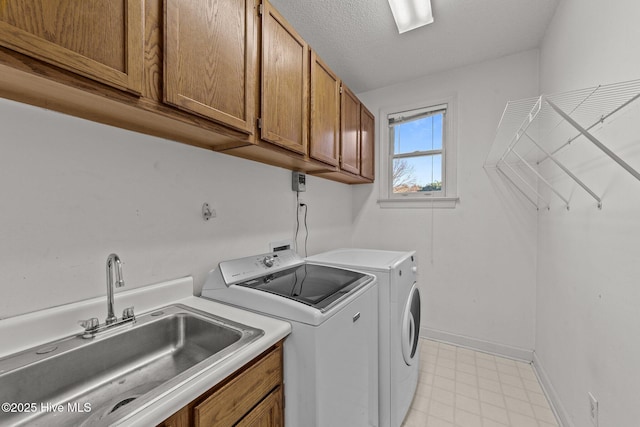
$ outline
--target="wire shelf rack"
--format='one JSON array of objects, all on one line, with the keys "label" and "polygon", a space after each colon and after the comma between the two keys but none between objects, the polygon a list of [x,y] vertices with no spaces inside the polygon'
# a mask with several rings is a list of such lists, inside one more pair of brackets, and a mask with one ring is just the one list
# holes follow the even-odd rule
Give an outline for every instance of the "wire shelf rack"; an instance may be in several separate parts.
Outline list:
[{"label": "wire shelf rack", "polygon": [[[569,210],[569,196],[563,193],[539,172],[539,166],[547,162],[552,162],[596,201],[598,208],[602,207],[601,197],[597,194],[559,159],[559,153],[567,149],[575,141],[585,139],[618,164],[634,177],[640,181],[640,173],[594,136],[594,132],[604,125],[615,115],[640,98],[640,79],[618,83],[513,101],[507,103],[499,124],[494,142],[485,162],[485,169],[494,169],[511,184],[538,209],[543,208],[549,209],[551,202],[549,195],[554,195],[563,201]],[[545,187],[550,191],[541,191]]]}]

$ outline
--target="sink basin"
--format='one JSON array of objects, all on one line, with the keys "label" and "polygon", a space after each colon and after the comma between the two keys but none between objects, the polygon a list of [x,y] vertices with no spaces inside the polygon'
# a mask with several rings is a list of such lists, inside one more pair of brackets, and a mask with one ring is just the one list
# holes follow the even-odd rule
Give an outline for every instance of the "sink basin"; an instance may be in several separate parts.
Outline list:
[{"label": "sink basin", "polygon": [[211,369],[224,359],[264,334],[262,330],[240,324],[182,305],[177,304],[138,316],[135,322],[109,330],[92,338],[83,338],[81,334],[53,342],[0,359],[0,402],[15,402],[15,412],[0,411],[0,425],[22,426],[83,425],[90,426],[107,425],[135,414],[201,372]]}]

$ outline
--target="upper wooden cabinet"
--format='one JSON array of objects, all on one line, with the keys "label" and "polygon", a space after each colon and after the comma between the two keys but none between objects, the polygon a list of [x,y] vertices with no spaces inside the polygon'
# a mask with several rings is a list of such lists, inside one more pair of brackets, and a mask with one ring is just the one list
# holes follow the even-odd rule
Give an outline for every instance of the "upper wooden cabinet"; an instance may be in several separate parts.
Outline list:
[{"label": "upper wooden cabinet", "polygon": [[143,36],[144,28],[143,0],[0,0],[0,45],[96,80],[137,94],[141,92],[143,80],[143,65],[144,57]]},{"label": "upper wooden cabinet", "polygon": [[342,86],[341,107],[341,153],[340,168],[345,171],[358,175],[360,174],[360,101],[345,85]]},{"label": "upper wooden cabinet", "polygon": [[244,132],[253,133],[254,126],[255,92],[254,32],[255,10],[253,0],[165,0],[164,86],[164,101],[179,108],[217,121]]},{"label": "upper wooden cabinet", "polygon": [[361,103],[361,113],[360,117],[361,125],[360,137],[361,157],[361,163],[360,172],[361,176],[369,180],[373,181],[375,178],[375,118],[371,112],[363,105]]},{"label": "upper wooden cabinet", "polygon": [[318,56],[315,52],[311,50],[310,87],[310,138],[309,153],[310,157],[333,166],[338,166],[339,162],[340,130],[340,80]]},{"label": "upper wooden cabinet", "polygon": [[273,143],[303,155],[307,155],[308,127],[308,108],[309,52],[307,44],[267,0],[262,3],[262,44],[261,67],[261,112],[260,135],[263,140]]},{"label": "upper wooden cabinet", "polygon": [[221,152],[346,183],[363,183],[373,181],[373,119],[360,112],[360,101],[347,89],[339,93],[341,81],[310,49],[308,45],[267,0],[0,0],[0,97],[39,106],[94,121]]}]

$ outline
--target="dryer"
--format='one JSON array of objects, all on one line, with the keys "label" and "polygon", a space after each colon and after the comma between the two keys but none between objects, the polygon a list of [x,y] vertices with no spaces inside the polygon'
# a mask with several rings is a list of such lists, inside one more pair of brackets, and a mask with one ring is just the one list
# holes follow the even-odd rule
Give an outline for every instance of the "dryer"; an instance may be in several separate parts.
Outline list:
[{"label": "dryer", "polygon": [[352,269],[375,275],[378,279],[379,301],[378,299],[379,339],[379,369],[378,373],[379,383],[379,427],[400,427],[409,409],[417,386],[419,362],[418,340],[420,324],[420,295],[417,285],[417,264],[415,252],[405,252],[347,248],[334,250],[309,257],[306,261]]}]

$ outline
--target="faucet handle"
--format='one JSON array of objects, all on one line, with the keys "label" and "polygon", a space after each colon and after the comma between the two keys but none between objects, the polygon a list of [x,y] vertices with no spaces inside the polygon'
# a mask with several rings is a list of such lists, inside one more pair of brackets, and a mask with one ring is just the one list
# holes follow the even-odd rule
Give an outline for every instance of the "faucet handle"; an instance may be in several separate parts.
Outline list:
[{"label": "faucet handle", "polygon": [[128,307],[123,310],[122,317],[123,320],[131,319],[135,319],[134,308],[134,306],[130,306],[132,307]]},{"label": "faucet handle", "polygon": [[98,328],[99,326],[99,322],[98,318],[94,317],[91,318],[86,320],[84,320],[78,321],[78,324],[84,328],[86,332],[89,332]]}]

